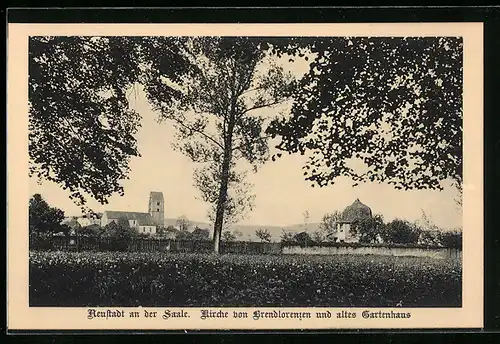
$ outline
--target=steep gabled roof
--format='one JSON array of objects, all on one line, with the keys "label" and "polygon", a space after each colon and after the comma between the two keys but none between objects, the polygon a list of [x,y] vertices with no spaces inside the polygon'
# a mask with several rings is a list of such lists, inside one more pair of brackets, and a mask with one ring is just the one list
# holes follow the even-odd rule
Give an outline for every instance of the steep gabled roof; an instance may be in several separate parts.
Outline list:
[{"label": "steep gabled roof", "polygon": [[137,212],[115,211],[105,211],[105,215],[106,214],[108,219],[114,219],[118,220],[120,218],[125,218],[130,221],[131,220],[137,220],[139,225],[142,226],[151,226],[156,225],[155,221],[152,216],[148,213]]}]

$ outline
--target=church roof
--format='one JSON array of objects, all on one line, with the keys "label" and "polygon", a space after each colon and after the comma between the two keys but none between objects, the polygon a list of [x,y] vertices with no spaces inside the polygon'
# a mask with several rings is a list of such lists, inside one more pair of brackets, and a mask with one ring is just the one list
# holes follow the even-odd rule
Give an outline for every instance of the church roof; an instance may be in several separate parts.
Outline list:
[{"label": "church roof", "polygon": [[115,211],[105,211],[105,215],[106,214],[108,219],[114,219],[118,220],[120,218],[125,218],[130,221],[131,220],[137,220],[139,225],[142,226],[152,226],[156,224],[155,221],[152,216],[148,213],[137,212]]},{"label": "church roof", "polygon": [[372,217],[372,212],[370,208],[366,205],[362,203],[358,198],[354,202],[343,211],[341,219],[342,222],[352,222],[356,221],[361,220],[368,217]]},{"label": "church roof", "polygon": [[150,198],[152,198],[156,200],[163,200],[163,194],[162,192],[152,191],[150,193]]}]

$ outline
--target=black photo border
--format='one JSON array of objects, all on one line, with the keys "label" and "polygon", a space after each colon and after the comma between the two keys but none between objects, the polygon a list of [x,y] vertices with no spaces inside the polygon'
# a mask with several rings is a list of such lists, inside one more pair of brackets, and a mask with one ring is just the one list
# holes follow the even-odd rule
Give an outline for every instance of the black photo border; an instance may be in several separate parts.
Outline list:
[{"label": "black photo border", "polygon": [[[9,8],[6,12],[6,26],[10,23],[354,23],[371,22],[375,23],[408,22],[484,22],[484,233],[484,330],[451,329],[429,330],[416,329],[412,330],[355,330],[301,331],[306,337],[301,336],[296,340],[305,341],[310,340],[309,335],[332,333],[383,334],[395,339],[403,333],[447,333],[455,335],[459,333],[500,333],[500,217],[498,213],[496,200],[500,199],[500,102],[497,95],[500,83],[500,7],[462,6],[458,7],[351,7],[310,8],[292,7],[283,8],[273,7],[231,8],[212,7],[198,8],[59,8]],[[33,342],[23,335],[32,333],[45,334],[43,338],[52,342],[55,334],[81,334],[79,342],[88,342],[84,339],[91,334],[102,334],[102,331],[9,331],[5,324],[4,328],[10,334],[19,336],[9,336],[9,341],[16,338],[25,342]],[[106,331],[113,336],[117,342],[121,336],[128,342],[150,342],[139,336],[128,336],[132,334],[198,333],[221,333],[221,331],[123,331]],[[275,340],[283,341],[286,331],[222,331],[228,335],[219,337],[219,342],[241,341],[242,337],[238,335],[252,332],[265,333]]]}]

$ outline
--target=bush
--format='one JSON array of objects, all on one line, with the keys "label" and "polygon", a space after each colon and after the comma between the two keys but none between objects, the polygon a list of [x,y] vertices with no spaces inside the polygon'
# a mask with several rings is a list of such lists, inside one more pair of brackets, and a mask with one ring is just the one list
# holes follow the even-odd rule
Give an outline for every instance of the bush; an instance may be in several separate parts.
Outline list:
[{"label": "bush", "polygon": [[307,232],[301,232],[299,233],[298,233],[293,236],[293,240],[292,242],[297,245],[304,246],[311,246],[315,243]]},{"label": "bush", "polygon": [[359,221],[356,221],[351,228],[351,233],[354,237],[358,237],[360,243],[375,243],[384,231],[385,230],[383,216],[378,214],[372,217],[365,218]]},{"label": "bush", "polygon": [[117,223],[111,222],[105,226],[103,236],[109,238],[109,250],[114,251],[127,251],[129,243],[133,237],[137,237],[139,233],[138,233],[133,229],[129,227],[128,221],[124,218],[120,218]]},{"label": "bush", "polygon": [[48,250],[52,250],[54,247],[53,243],[53,239],[49,236],[45,235],[41,235],[31,234],[29,240],[29,244],[30,250],[35,250],[33,249],[44,251]]},{"label": "bush", "polygon": [[280,237],[280,241],[282,244],[283,245],[292,244],[296,243],[294,241],[294,233],[288,230],[282,229],[282,232]]},{"label": "bush", "polygon": [[92,225],[86,226],[84,227],[79,230],[79,235],[83,236],[94,237],[100,237],[104,232],[104,228],[101,227],[101,226],[94,224],[90,224]]},{"label": "bush", "polygon": [[451,232],[442,232],[441,235],[441,242],[444,247],[451,248],[462,249],[462,232],[458,231],[453,231]]},{"label": "bush", "polygon": [[208,229],[198,228],[197,225],[191,234],[192,241],[193,240],[201,241],[210,240],[210,230]]},{"label": "bush", "polygon": [[441,236],[442,232],[438,230],[422,230],[419,238],[418,241],[419,244],[438,247],[443,247],[441,240]]},{"label": "bush", "polygon": [[386,225],[383,234],[383,238],[385,242],[393,243],[406,244],[416,244],[419,239],[421,231],[417,226],[406,221],[398,219],[395,219]]}]

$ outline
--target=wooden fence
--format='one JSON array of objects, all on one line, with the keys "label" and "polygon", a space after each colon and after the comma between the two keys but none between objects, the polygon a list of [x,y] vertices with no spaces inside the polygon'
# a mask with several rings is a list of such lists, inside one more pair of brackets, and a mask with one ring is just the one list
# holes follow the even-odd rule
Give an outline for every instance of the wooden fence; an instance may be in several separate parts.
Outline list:
[{"label": "wooden fence", "polygon": [[[213,251],[214,245],[212,241],[180,240],[152,238],[135,238],[130,240],[122,241],[112,238],[100,237],[102,238],[90,237],[61,237],[39,238],[30,238],[30,249],[35,250],[52,250],[75,251],[119,251],[142,252],[209,252]],[[226,242],[222,241],[220,247],[221,253],[254,254],[281,254],[281,243],[241,242]]]}]

